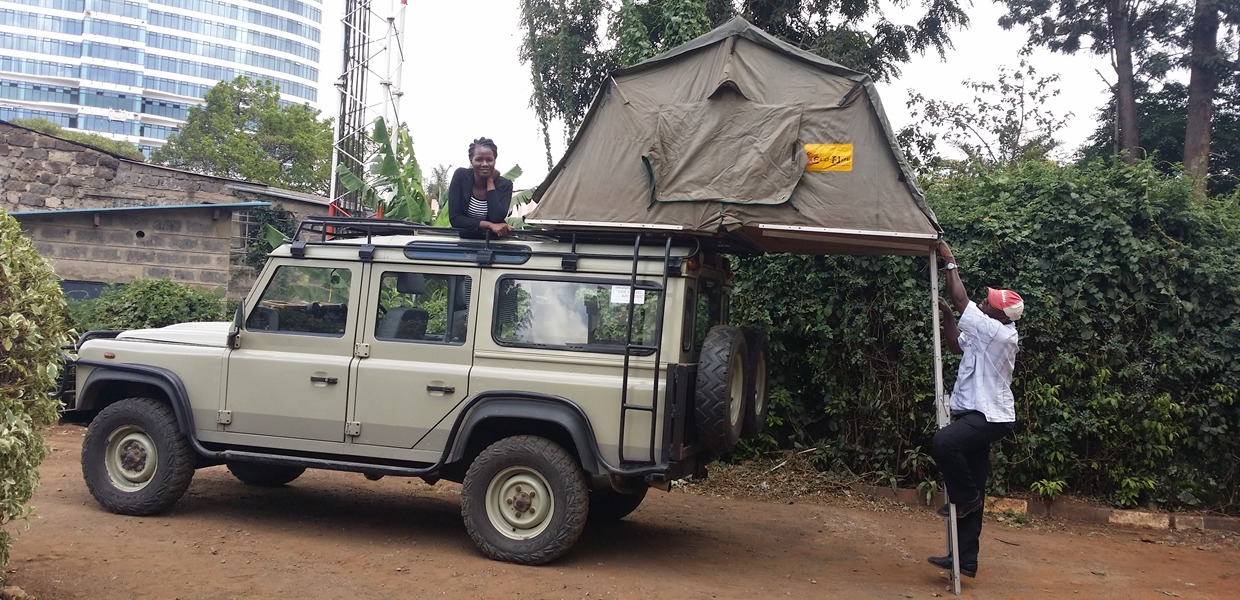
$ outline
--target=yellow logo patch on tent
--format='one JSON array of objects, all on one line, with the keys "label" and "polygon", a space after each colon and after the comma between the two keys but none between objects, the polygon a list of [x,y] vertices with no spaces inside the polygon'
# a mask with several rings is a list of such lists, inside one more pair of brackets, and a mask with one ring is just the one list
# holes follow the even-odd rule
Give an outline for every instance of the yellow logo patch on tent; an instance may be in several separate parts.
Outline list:
[{"label": "yellow logo patch on tent", "polygon": [[805,171],[816,172],[851,172],[853,165],[853,143],[837,143],[835,144],[805,144],[804,147],[808,157],[808,163]]}]

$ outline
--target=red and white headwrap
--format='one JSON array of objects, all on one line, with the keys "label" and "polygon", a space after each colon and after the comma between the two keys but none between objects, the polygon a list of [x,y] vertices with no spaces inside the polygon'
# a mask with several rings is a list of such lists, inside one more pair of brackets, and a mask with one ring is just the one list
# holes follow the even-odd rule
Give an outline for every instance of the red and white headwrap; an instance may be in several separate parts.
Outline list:
[{"label": "red and white headwrap", "polygon": [[1023,298],[1016,292],[1009,290],[1001,290],[987,287],[988,298],[988,302],[991,306],[1000,310],[1012,321],[1016,321],[1020,319],[1023,314],[1024,308]]}]

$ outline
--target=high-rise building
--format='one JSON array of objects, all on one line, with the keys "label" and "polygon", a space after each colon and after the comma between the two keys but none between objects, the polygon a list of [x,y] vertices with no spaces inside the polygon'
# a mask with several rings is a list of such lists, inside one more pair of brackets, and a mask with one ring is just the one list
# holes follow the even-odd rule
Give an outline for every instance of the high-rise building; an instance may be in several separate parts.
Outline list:
[{"label": "high-rise building", "polygon": [[200,104],[210,87],[240,75],[275,82],[284,101],[335,110],[320,104],[319,93],[323,0],[0,0],[0,120],[43,117],[69,129],[101,134],[135,143],[145,152],[162,145],[186,118],[190,106]]}]

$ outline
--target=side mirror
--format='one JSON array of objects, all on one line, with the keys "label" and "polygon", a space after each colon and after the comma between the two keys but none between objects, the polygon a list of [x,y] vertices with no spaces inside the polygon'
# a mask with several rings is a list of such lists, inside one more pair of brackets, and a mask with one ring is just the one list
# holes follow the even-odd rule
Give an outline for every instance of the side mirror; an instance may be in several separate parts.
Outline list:
[{"label": "side mirror", "polygon": [[233,323],[228,335],[226,344],[229,348],[236,349],[240,347],[240,338],[239,334],[244,322],[244,309],[246,298],[242,297],[239,301],[234,317]]}]

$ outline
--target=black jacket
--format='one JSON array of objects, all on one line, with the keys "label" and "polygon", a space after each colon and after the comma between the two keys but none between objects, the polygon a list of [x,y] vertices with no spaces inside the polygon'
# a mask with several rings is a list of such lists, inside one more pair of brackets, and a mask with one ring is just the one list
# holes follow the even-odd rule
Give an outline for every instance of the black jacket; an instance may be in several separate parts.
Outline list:
[{"label": "black jacket", "polygon": [[[468,231],[480,231],[480,220],[468,214],[469,199],[473,188],[474,172],[473,168],[459,168],[453,173],[448,192],[448,207],[450,220],[452,227]],[[508,214],[513,192],[513,182],[501,176],[495,179],[495,189],[487,191],[486,198],[488,208],[486,221],[493,223],[503,223]]]}]

